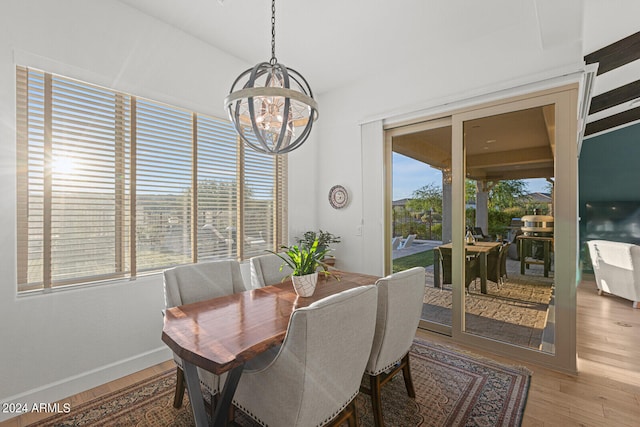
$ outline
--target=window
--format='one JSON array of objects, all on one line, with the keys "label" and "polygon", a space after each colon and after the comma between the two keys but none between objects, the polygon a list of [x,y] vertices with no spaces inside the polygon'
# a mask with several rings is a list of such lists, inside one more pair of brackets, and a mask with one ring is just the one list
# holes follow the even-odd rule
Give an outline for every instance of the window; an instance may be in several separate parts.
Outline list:
[{"label": "window", "polygon": [[213,259],[246,258],[277,248],[286,241],[286,156],[271,156],[245,151],[230,122],[29,68],[17,67],[17,146],[18,290],[22,291],[129,277],[178,265]]}]

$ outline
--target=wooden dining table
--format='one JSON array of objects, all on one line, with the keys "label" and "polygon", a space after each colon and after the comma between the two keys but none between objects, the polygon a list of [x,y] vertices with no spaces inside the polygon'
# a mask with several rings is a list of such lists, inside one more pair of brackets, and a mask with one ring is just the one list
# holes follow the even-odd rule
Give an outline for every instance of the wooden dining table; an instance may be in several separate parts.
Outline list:
[{"label": "wooden dining table", "polygon": [[246,362],[273,347],[283,343],[291,314],[296,310],[331,295],[356,287],[375,283],[379,277],[357,273],[334,271],[330,277],[320,276],[313,296],[304,298],[296,295],[290,279],[274,285],[167,309],[161,338],[182,360],[185,377],[195,421],[197,427],[209,425],[201,393],[197,367],[219,375],[227,372],[227,378],[216,407],[212,422],[213,426],[227,426],[229,410],[235,391]]},{"label": "wooden dining table", "polygon": [[[481,293],[486,294],[487,292],[487,254],[494,250],[498,250],[502,243],[500,242],[483,242],[477,241],[473,244],[465,244],[465,250],[467,253],[478,254],[480,271],[479,271],[481,286]],[[434,260],[434,287],[440,287],[441,285],[439,260]],[[448,243],[437,247],[442,248],[452,249],[452,243]]]}]

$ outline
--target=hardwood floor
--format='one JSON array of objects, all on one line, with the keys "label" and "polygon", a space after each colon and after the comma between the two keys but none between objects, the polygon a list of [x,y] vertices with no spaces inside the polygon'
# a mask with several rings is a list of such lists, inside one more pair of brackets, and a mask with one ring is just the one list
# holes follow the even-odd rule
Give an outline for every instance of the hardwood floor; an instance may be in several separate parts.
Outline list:
[{"label": "hardwood floor", "polygon": [[[579,375],[573,376],[556,372],[539,366],[485,353],[484,355],[505,363],[524,365],[534,371],[522,426],[636,426],[640,424],[640,309],[632,309],[631,302],[614,296],[598,296],[594,281],[587,276],[578,288],[577,330]],[[173,360],[161,364],[82,393],[62,401],[75,405],[136,382],[146,377],[173,367]],[[11,427],[26,426],[38,419],[37,414],[28,414],[0,423],[0,427]],[[418,337],[455,346],[445,336],[419,331]],[[475,353],[484,354],[476,349],[465,348]]]},{"label": "hardwood floor", "polygon": [[[89,401],[117,390],[125,388],[131,385],[154,375],[165,372],[169,369],[175,369],[175,365],[173,359],[167,361],[130,375],[110,382],[62,400],[58,403],[70,403],[72,408],[82,403]],[[52,415],[49,413],[39,413],[30,413],[19,416],[0,423],[0,427],[22,427],[27,426]]]}]

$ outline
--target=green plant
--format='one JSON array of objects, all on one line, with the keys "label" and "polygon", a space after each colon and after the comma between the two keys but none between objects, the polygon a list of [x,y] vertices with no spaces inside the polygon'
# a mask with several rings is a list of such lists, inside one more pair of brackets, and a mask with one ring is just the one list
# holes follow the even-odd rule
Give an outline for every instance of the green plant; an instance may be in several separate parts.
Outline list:
[{"label": "green plant", "polygon": [[332,234],[332,233],[321,230],[317,231],[306,231],[301,238],[297,239],[299,245],[308,249],[313,245],[316,240],[318,243],[318,250],[325,250],[329,251],[329,245],[333,243],[340,243],[340,237]]},{"label": "green plant", "polygon": [[290,275],[295,276],[301,276],[313,273],[317,271],[318,267],[323,267],[322,273],[326,275],[332,274],[328,270],[328,266],[322,261],[329,250],[328,248],[320,249],[318,238],[308,247],[302,245],[282,246],[285,254],[268,251],[280,257],[293,271]]}]

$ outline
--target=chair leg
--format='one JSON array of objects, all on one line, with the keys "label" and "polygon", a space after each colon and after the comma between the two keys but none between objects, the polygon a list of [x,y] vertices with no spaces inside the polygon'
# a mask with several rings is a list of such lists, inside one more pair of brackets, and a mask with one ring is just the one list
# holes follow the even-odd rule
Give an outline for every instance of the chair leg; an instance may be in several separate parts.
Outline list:
[{"label": "chair leg", "polygon": [[415,398],[415,391],[414,386],[412,380],[410,367],[409,356],[408,352],[403,358],[401,362],[403,365],[402,371],[406,389],[408,394],[410,398]]},{"label": "chair leg", "polygon": [[354,398],[327,426],[328,427],[338,427],[343,425],[346,420],[349,427],[357,427],[358,423],[356,407]]},{"label": "chair leg", "polygon": [[173,404],[174,408],[179,408],[182,406],[185,389],[185,384],[184,373],[182,369],[178,366],[176,369],[176,386],[174,398],[174,402]]},{"label": "chair leg", "polygon": [[384,425],[383,417],[382,413],[381,394],[381,387],[380,374],[375,376],[370,376],[370,390],[371,394],[372,408],[374,417],[375,427],[383,427]]},{"label": "chair leg", "polygon": [[348,427],[357,427],[358,425],[358,420],[356,407],[355,402],[355,398],[349,405],[350,409],[349,410],[349,416],[347,420],[348,424]]}]

